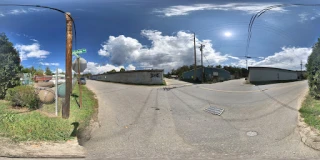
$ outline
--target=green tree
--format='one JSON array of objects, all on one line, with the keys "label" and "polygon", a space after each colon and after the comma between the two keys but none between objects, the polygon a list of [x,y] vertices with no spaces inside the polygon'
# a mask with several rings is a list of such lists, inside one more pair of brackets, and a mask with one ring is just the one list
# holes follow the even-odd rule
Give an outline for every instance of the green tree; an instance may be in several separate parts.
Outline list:
[{"label": "green tree", "polygon": [[310,56],[308,57],[308,61],[306,65],[307,69],[308,81],[310,94],[315,97],[318,98],[320,98],[320,38],[318,38],[318,42],[312,47],[312,52]]},{"label": "green tree", "polygon": [[0,33],[0,61],[1,59],[0,68],[0,99],[1,99],[5,98],[6,92],[9,88],[12,88],[18,85],[20,85],[20,78],[18,77],[18,73],[21,73],[22,65],[21,67],[20,62],[19,53],[14,49],[13,44],[12,44],[4,33]]},{"label": "green tree", "polygon": [[22,68],[21,72],[24,73],[31,73],[31,70],[28,68]]},{"label": "green tree", "polygon": [[113,69],[112,70],[107,73],[115,73],[116,71],[117,70]]},{"label": "green tree", "polygon": [[222,66],[221,65],[217,65],[216,68],[222,68]]},{"label": "green tree", "polygon": [[32,66],[30,69],[30,73],[34,76],[37,70]]},{"label": "green tree", "polygon": [[45,70],[45,74],[48,75],[53,75],[53,74],[49,67],[47,66]]},{"label": "green tree", "polygon": [[43,76],[44,75],[44,71],[41,69],[37,69],[39,70],[35,70],[37,71],[33,74],[39,76]]},{"label": "green tree", "polygon": [[126,69],[122,68],[121,67],[120,72],[125,72],[125,70]]}]

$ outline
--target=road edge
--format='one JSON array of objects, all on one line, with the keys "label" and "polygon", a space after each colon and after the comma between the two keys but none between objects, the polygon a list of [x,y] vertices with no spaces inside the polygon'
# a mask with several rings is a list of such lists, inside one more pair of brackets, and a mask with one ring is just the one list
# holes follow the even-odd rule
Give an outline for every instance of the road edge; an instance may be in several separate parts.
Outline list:
[{"label": "road edge", "polygon": [[86,154],[84,147],[80,146],[76,138],[67,141],[63,143],[64,142],[24,142],[16,143],[11,140],[11,139],[3,137],[0,137],[0,143],[1,141],[0,150],[0,157],[15,158],[85,158]]},{"label": "road edge", "polygon": [[[304,122],[304,118],[301,117],[301,114],[298,110],[298,123],[297,125],[299,130],[299,134],[301,138],[301,141],[307,146],[316,150],[319,150],[320,152],[320,132],[311,126],[310,126]],[[302,106],[302,104],[306,97],[309,92],[307,88],[300,97],[298,101],[299,107],[298,109],[299,111]]]}]

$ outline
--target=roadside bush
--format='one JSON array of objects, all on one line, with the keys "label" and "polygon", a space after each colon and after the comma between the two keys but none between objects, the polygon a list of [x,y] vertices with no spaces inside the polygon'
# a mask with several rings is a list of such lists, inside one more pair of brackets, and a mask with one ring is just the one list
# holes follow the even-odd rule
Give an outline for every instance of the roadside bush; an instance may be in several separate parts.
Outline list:
[{"label": "roadside bush", "polygon": [[11,88],[7,90],[7,93],[5,99],[9,101],[10,101],[11,105],[13,106],[17,106],[26,107],[30,109],[36,109],[39,107],[39,103],[40,101],[36,93],[34,88],[30,86],[16,86],[18,87]]},{"label": "roadside bush", "polygon": [[313,97],[320,98],[320,38],[319,38],[317,43],[313,46],[311,55],[308,58],[308,63],[306,64],[307,70],[308,80],[310,93]]}]

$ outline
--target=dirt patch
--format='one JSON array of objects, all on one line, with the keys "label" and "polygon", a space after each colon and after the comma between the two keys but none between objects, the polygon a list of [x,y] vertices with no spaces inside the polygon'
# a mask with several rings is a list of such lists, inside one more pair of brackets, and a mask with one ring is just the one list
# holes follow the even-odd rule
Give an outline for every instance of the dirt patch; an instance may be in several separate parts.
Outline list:
[{"label": "dirt patch", "polygon": [[[320,132],[316,129],[311,126],[307,125],[304,121],[304,118],[302,118],[300,112],[298,114],[298,124],[299,132],[301,139],[302,142],[309,147],[314,148],[312,149],[319,150],[320,152]],[[302,103],[305,99],[306,95],[308,94],[308,90],[305,90],[304,93],[299,100],[299,104],[302,104]],[[302,105],[300,105],[301,108]]]},{"label": "dirt patch", "polygon": [[[100,124],[98,120],[98,106],[94,108],[94,112],[92,116],[92,119],[91,119],[89,124],[85,129],[79,130],[77,136],[79,145],[83,146],[83,144],[91,139],[91,136],[94,131],[99,128],[100,128]],[[95,94],[94,98],[98,100],[97,96]],[[94,93],[93,90],[92,92]]]},{"label": "dirt patch", "polygon": [[79,145],[76,139],[70,140],[66,142],[62,143],[46,142],[23,142],[17,143],[12,141],[8,138],[6,138],[0,137],[0,157],[22,158],[84,158],[85,156],[85,151],[83,147]]}]

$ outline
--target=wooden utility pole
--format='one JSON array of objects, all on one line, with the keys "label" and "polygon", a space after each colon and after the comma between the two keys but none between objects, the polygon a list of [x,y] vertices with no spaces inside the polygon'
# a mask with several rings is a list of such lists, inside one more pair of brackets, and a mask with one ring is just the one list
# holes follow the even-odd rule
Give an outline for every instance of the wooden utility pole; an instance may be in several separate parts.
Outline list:
[{"label": "wooden utility pole", "polygon": [[79,92],[79,106],[81,109],[82,105],[82,93],[81,89],[80,74],[80,58],[79,57],[77,58],[78,64],[78,78]]},{"label": "wooden utility pole", "polygon": [[69,18],[70,13],[67,13],[65,14],[66,18],[66,69],[65,77],[66,81],[65,95],[65,99],[64,103],[62,107],[62,117],[66,119],[68,119],[70,114],[70,98],[72,90],[72,21],[70,17]]},{"label": "wooden utility pole", "polygon": [[195,32],[194,34],[194,82],[196,79],[196,50],[195,37]]},{"label": "wooden utility pole", "polygon": [[201,44],[199,48],[200,48],[201,54],[201,59],[202,73],[202,82],[204,82],[204,72],[203,59],[203,48],[206,46],[202,44]]}]

